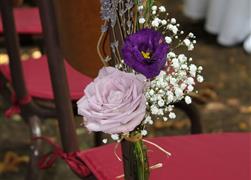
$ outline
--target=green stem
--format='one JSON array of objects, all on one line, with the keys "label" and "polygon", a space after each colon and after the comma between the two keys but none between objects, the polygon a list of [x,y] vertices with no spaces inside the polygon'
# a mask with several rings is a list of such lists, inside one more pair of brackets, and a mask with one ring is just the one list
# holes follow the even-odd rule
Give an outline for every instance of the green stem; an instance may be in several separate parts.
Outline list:
[{"label": "green stem", "polygon": [[147,150],[144,145],[142,141],[143,140],[141,140],[134,143],[134,153],[137,166],[137,174],[138,180],[148,180],[149,178],[149,168],[147,156]]}]

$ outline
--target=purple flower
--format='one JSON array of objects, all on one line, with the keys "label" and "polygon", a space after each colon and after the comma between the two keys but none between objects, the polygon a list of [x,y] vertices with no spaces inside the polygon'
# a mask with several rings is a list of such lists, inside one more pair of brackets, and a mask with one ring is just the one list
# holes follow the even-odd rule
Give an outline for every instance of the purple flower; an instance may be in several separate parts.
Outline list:
[{"label": "purple flower", "polygon": [[129,132],[133,130],[140,124],[144,117],[146,109],[146,99],[144,95],[144,91],[147,85],[146,79],[143,75],[123,72],[116,69],[112,67],[106,67],[101,69],[97,78],[93,82],[88,85],[84,91],[86,95],[80,99],[77,103],[78,109],[78,114],[84,116],[84,123],[88,130],[93,131],[100,131],[111,134],[116,133]]},{"label": "purple flower", "polygon": [[163,36],[160,32],[150,29],[143,29],[127,37],[125,40],[124,46],[122,48],[122,53],[125,63],[136,71],[144,75],[148,78],[153,78],[157,76],[165,65],[166,60],[166,56],[169,50],[169,47],[165,40]]}]

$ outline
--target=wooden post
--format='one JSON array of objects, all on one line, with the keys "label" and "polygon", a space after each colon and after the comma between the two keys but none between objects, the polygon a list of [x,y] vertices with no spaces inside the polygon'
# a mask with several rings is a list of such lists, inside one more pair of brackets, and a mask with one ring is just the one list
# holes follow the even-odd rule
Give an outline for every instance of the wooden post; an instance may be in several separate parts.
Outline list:
[{"label": "wooden post", "polygon": [[48,59],[48,62],[52,84],[54,95],[57,112],[59,121],[59,125],[61,138],[64,150],[67,152],[72,152],[78,150],[77,136],[76,136],[72,105],[70,99],[69,91],[64,64],[64,60],[59,43],[58,32],[56,26],[56,21],[53,6],[52,0],[37,0],[39,8],[43,32],[45,39],[46,51]]}]

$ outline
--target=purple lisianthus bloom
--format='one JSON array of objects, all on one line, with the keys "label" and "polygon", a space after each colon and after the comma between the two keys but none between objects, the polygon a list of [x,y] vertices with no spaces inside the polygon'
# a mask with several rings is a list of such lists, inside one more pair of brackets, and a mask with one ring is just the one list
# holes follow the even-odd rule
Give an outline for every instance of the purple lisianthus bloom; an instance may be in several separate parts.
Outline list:
[{"label": "purple lisianthus bloom", "polygon": [[150,29],[143,29],[133,34],[128,36],[125,40],[125,42],[122,48],[122,53],[124,60],[125,63],[136,71],[144,75],[148,78],[152,78],[156,77],[164,66],[166,61],[166,56],[169,50],[169,46],[168,45],[165,41],[164,37],[160,32]]}]

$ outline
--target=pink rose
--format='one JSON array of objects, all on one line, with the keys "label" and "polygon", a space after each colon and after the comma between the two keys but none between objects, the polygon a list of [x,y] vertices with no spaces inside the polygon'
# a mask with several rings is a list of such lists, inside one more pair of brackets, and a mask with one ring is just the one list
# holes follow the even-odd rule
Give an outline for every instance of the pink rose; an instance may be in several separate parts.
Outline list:
[{"label": "pink rose", "polygon": [[85,96],[80,99],[77,103],[78,109],[78,113],[84,117],[85,126],[91,131],[100,131],[111,134],[116,133],[129,132],[133,130],[140,124],[144,117],[146,109],[146,100],[144,95],[144,91],[147,85],[146,78],[142,75],[136,75],[132,73],[128,73],[120,71],[112,67],[106,67],[101,69],[97,78],[85,88]]}]

